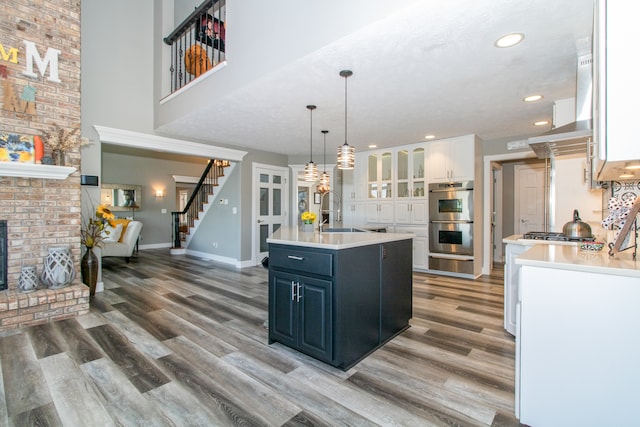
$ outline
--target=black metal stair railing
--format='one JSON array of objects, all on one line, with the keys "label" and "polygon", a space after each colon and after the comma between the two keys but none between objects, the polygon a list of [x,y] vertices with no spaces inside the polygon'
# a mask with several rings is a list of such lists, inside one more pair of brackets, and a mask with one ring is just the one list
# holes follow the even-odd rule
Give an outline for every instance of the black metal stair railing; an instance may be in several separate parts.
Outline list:
[{"label": "black metal stair railing", "polygon": [[170,68],[171,88],[171,94],[225,60],[226,24],[226,0],[206,0],[199,6],[170,34],[164,38],[164,43],[171,46],[171,64]]},{"label": "black metal stair railing", "polygon": [[224,176],[224,169],[230,165],[229,160],[210,159],[199,181],[194,189],[183,210],[172,212],[173,232],[172,230],[173,249],[177,249],[181,248],[182,235],[185,236],[194,225],[196,220],[203,211],[205,204],[209,202],[209,196],[213,194],[213,189],[218,186],[218,179]]}]

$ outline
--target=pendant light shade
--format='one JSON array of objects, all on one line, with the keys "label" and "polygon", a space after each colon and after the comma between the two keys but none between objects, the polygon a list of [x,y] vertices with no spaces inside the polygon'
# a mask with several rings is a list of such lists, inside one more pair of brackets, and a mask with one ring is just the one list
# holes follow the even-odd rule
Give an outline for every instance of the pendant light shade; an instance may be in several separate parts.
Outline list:
[{"label": "pendant light shade", "polygon": [[347,79],[354,73],[350,70],[343,70],[338,74],[345,79],[345,141],[343,145],[338,148],[337,157],[337,163],[338,169],[347,170],[353,169],[355,164],[355,151],[354,147],[350,146],[347,141]]},{"label": "pendant light shade", "polygon": [[318,187],[318,192],[323,193],[330,191],[330,176],[326,170],[326,134],[330,131],[326,130],[322,130],[324,140],[323,147],[323,162],[325,169],[320,177],[320,184]]},{"label": "pendant light shade", "polygon": [[313,162],[312,157],[313,148],[312,141],[312,122],[313,124],[312,115],[313,111],[317,107],[314,105],[307,105],[306,107],[310,112],[310,161],[305,165],[304,174],[304,180],[308,182],[315,182],[318,178],[318,174],[317,165]]}]

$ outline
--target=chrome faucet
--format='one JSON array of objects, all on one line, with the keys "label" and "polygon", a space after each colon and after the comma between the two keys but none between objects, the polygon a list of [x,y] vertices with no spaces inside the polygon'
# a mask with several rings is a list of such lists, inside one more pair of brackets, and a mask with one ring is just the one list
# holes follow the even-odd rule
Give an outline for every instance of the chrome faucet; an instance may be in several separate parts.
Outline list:
[{"label": "chrome faucet", "polygon": [[[323,214],[332,212],[336,213],[336,217],[335,217],[334,221],[339,223],[342,221],[341,214],[341,198],[339,194],[335,192],[330,190],[322,193],[320,202],[319,213],[319,218],[322,218]],[[323,204],[325,196],[330,193],[332,193],[337,201],[337,209],[334,210],[330,209],[322,209]],[[325,220],[320,223],[319,228],[321,230],[323,224],[327,223],[329,220]]]},{"label": "chrome faucet", "polygon": [[328,220],[326,219],[324,220],[318,224],[318,230],[319,234],[322,234],[323,229],[322,225],[328,222]]}]

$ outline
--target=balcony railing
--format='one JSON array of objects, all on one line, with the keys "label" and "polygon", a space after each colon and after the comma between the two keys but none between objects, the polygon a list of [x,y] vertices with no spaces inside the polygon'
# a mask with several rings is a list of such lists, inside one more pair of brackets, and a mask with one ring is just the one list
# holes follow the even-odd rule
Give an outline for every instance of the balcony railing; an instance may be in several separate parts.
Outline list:
[{"label": "balcony railing", "polygon": [[164,38],[164,42],[171,46],[171,65],[170,69],[171,87],[171,94],[216,66],[225,59],[226,25],[226,0],[207,0],[199,6],[168,36]]}]

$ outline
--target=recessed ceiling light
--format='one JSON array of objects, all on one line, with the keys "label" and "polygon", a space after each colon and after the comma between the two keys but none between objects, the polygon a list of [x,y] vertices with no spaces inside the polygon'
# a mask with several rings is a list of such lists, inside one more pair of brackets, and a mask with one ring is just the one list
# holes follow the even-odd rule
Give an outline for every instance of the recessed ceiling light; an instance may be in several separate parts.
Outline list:
[{"label": "recessed ceiling light", "polygon": [[549,124],[549,121],[547,120],[544,120],[540,121],[534,122],[534,125],[537,126],[544,126]]},{"label": "recessed ceiling light", "polygon": [[541,95],[531,95],[524,98],[523,99],[524,102],[532,102],[537,101],[543,98],[543,96]]},{"label": "recessed ceiling light", "polygon": [[368,148],[375,148],[378,146],[375,144],[372,144],[368,145]]},{"label": "recessed ceiling light", "polygon": [[520,33],[511,33],[505,35],[501,37],[495,42],[495,46],[500,48],[504,48],[513,46],[521,42],[524,38],[524,34]]},{"label": "recessed ceiling light", "polygon": [[430,135],[425,135],[425,139],[434,139],[435,137],[435,135],[429,134]]}]

